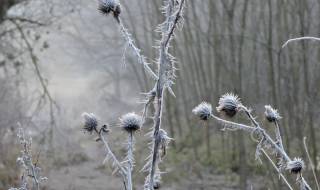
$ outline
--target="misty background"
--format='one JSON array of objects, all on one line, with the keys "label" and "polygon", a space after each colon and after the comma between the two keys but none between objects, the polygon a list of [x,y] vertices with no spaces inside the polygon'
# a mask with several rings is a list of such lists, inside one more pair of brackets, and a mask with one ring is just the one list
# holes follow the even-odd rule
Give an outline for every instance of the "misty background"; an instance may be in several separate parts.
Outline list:
[{"label": "misty background", "polygon": [[[217,105],[219,97],[229,91],[238,94],[244,104],[250,107],[266,130],[272,132],[274,127],[263,118],[264,106],[269,104],[277,108],[283,118],[280,123],[285,147],[291,157],[301,157],[307,160],[302,141],[306,135],[310,154],[318,175],[320,168],[319,124],[320,88],[320,43],[315,41],[294,42],[281,50],[282,44],[290,38],[305,36],[320,37],[320,0],[188,0],[185,12],[183,29],[176,32],[176,38],[172,43],[171,52],[177,59],[177,78],[173,87],[176,97],[165,93],[164,127],[174,139],[164,164],[163,189],[287,189],[271,166],[265,159],[261,165],[255,158],[256,143],[246,134],[239,132],[222,132],[222,127],[212,120],[207,125],[199,120],[190,112],[201,100]],[[16,134],[19,122],[33,139],[33,152],[48,179],[43,189],[61,190],[104,189],[112,190],[121,188],[121,183],[108,164],[103,164],[104,155],[103,146],[95,141],[94,137],[84,133],[81,127],[81,113],[86,112],[96,113],[102,123],[109,123],[112,127],[111,144],[116,153],[123,154],[125,134],[116,127],[120,116],[128,112],[142,113],[144,93],[148,92],[153,84],[129,48],[124,55],[126,45],[113,18],[101,15],[97,9],[97,1],[72,0],[0,0],[0,190],[19,185],[19,171],[16,161],[19,150]],[[158,52],[156,48],[160,35],[155,30],[164,18],[159,9],[163,2],[159,0],[122,0],[122,20],[155,71]],[[146,134],[152,126],[152,118],[148,118],[146,125],[137,135],[135,176],[136,189],[141,188],[146,174],[140,171],[148,152]],[[309,166],[304,175],[311,185],[315,185]],[[239,116],[233,121],[246,122],[245,117]],[[294,183],[295,177],[288,175],[289,180]]]}]

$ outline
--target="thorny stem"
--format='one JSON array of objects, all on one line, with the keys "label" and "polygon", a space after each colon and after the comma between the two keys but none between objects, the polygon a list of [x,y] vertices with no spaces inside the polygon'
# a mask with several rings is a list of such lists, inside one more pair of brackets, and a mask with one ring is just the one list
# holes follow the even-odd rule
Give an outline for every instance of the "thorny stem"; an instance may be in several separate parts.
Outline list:
[{"label": "thorny stem", "polygon": [[149,75],[151,75],[152,79],[157,80],[158,78],[158,77],[149,66],[149,63],[147,63],[144,56],[142,55],[141,54],[141,50],[134,44],[134,40],[132,39],[131,35],[126,28],[123,23],[121,19],[119,17],[119,22],[120,30],[128,46],[131,47],[134,53],[137,57],[138,58],[138,62],[143,65],[145,70],[146,70]]},{"label": "thorny stem", "polygon": [[118,160],[114,154],[111,150],[107,141],[103,135],[103,130],[99,133],[99,137],[102,141],[105,147],[106,153],[106,159],[107,159],[109,155],[111,159],[114,164],[115,164],[116,168],[117,169],[118,169],[120,174],[123,178],[124,182],[126,179],[126,171]]},{"label": "thorny stem", "polygon": [[165,86],[166,80],[168,80],[166,77],[166,69],[170,63],[169,55],[168,53],[169,43],[172,38],[174,34],[174,31],[178,22],[181,17],[182,11],[184,4],[184,0],[180,2],[179,8],[175,14],[173,12],[175,9],[175,0],[166,0],[166,19],[165,23],[162,28],[162,37],[160,42],[159,53],[158,77],[156,84],[156,105],[157,105],[155,114],[154,119],[154,126],[152,158],[151,167],[149,173],[149,189],[152,190],[154,189],[154,178],[156,170],[158,166],[159,149],[160,143],[157,139],[158,139],[159,131],[161,128],[161,121],[163,106],[163,97]]},{"label": "thorny stem", "polygon": [[283,149],[284,149],[283,144],[281,133],[278,121],[274,121],[275,127],[276,125],[276,130],[275,130],[277,142],[278,142],[280,147]]},{"label": "thorny stem", "polygon": [[157,161],[159,152],[159,147],[160,143],[157,139],[161,125],[162,107],[163,99],[163,89],[161,89],[160,92],[161,94],[157,96],[157,107],[154,120],[155,120],[154,131],[153,145],[152,158],[152,163],[150,171],[149,184],[149,186],[150,190],[153,190],[154,188],[154,177],[157,165]]},{"label": "thorny stem", "polygon": [[285,177],[281,172],[273,161],[270,157],[265,151],[263,148],[261,150],[270,162],[275,169],[279,174],[280,176],[289,188],[290,190],[294,190],[293,189]]},{"label": "thorny stem", "polygon": [[133,144],[134,142],[133,137],[133,133],[131,132],[129,133],[128,144],[128,151],[127,149],[128,162],[127,171],[128,169],[127,176],[128,190],[132,190],[132,173],[134,161],[133,158]]}]

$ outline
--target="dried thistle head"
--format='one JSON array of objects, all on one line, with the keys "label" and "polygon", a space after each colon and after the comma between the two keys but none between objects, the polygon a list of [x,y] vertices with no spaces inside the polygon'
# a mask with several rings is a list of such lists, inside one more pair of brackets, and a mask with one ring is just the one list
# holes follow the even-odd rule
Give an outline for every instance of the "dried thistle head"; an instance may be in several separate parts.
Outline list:
[{"label": "dried thistle head", "polygon": [[133,112],[132,113],[128,113],[124,115],[119,118],[120,120],[120,127],[124,129],[125,131],[130,132],[128,133],[134,132],[140,129],[142,125],[143,121],[141,116],[138,115]]},{"label": "dried thistle head", "polygon": [[292,173],[296,174],[301,173],[301,172],[304,168],[305,166],[304,161],[300,158],[294,158],[293,160],[288,162],[287,165],[286,169],[290,171]]},{"label": "dried thistle head", "polygon": [[112,13],[115,19],[119,22],[119,16],[121,12],[121,6],[118,0],[100,0],[98,9],[101,13],[105,15],[110,15],[108,14]]},{"label": "dried thistle head", "polygon": [[210,104],[206,102],[202,102],[202,103],[195,107],[192,111],[195,115],[197,115],[200,119],[205,121],[209,119],[209,118],[212,113],[212,108],[211,104]]},{"label": "dried thistle head", "polygon": [[269,105],[265,105],[265,112],[264,112],[266,119],[270,122],[279,121],[277,120],[281,119],[281,117],[277,110],[273,108]]},{"label": "dried thistle head", "polygon": [[232,117],[238,112],[239,108],[241,105],[240,98],[239,100],[238,96],[231,93],[228,93],[224,95],[219,99],[218,107],[216,107],[217,111],[220,112],[224,112],[227,116]]},{"label": "dried thistle head", "polygon": [[83,129],[88,132],[91,133],[94,131],[97,131],[98,121],[97,117],[92,113],[87,113],[85,112],[82,114],[83,120],[84,118],[83,123]]}]

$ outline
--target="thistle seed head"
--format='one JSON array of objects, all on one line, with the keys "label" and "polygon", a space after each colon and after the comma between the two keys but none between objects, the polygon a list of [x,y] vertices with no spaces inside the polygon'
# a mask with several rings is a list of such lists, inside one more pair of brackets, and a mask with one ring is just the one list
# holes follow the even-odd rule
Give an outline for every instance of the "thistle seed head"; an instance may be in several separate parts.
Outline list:
[{"label": "thistle seed head", "polygon": [[83,119],[84,119],[83,124],[83,129],[88,132],[91,133],[96,130],[97,130],[98,123],[98,119],[96,117],[93,113],[88,113],[84,112],[82,115]]},{"label": "thistle seed head", "polygon": [[270,122],[279,121],[277,120],[281,119],[281,117],[277,110],[273,108],[269,105],[265,105],[265,113],[264,111],[266,119]]},{"label": "thistle seed head", "polygon": [[287,165],[286,169],[290,171],[292,173],[296,174],[301,173],[301,172],[304,168],[305,166],[304,161],[300,158],[294,158],[293,160],[288,162]]},{"label": "thistle seed head", "polygon": [[142,125],[143,122],[142,117],[132,112],[133,113],[128,113],[124,115],[119,118],[120,120],[120,127],[124,129],[125,131],[130,132],[134,132],[140,129]]},{"label": "thistle seed head", "polygon": [[210,104],[206,102],[202,102],[202,103],[195,107],[192,111],[195,115],[197,115],[200,119],[205,121],[209,119],[209,118],[212,113],[212,108],[211,104]]},{"label": "thistle seed head", "polygon": [[118,0],[100,0],[98,9],[101,13],[105,15],[110,15],[108,14],[112,13],[115,19],[119,22],[119,16],[121,12],[121,8],[120,4]]},{"label": "thistle seed head", "polygon": [[232,117],[238,112],[238,109],[241,104],[240,100],[237,95],[235,95],[231,93],[228,93],[224,95],[219,99],[218,107],[216,107],[217,111],[220,112],[224,112],[227,116]]}]

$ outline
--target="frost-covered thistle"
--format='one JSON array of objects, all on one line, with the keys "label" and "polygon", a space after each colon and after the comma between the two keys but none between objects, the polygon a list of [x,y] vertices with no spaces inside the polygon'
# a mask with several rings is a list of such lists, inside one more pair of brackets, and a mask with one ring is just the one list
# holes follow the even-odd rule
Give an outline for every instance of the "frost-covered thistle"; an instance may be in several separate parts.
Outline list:
[{"label": "frost-covered thistle", "polygon": [[140,130],[141,126],[143,122],[142,117],[132,112],[133,113],[128,113],[120,117],[120,127],[124,129],[126,131],[130,133],[130,132],[134,132],[138,130]]},{"label": "frost-covered thistle", "polygon": [[305,166],[304,161],[300,158],[294,158],[293,160],[288,162],[287,165],[286,169],[290,171],[291,173],[295,173],[296,174],[301,173],[301,172],[304,168]]},{"label": "frost-covered thistle", "polygon": [[118,0],[100,0],[98,9],[102,14],[109,15],[111,13],[112,13],[115,19],[119,22],[119,16],[121,12],[121,8],[120,4]]},{"label": "frost-covered thistle", "polygon": [[[219,100],[219,105],[216,109],[220,112],[223,111],[229,116],[234,116],[238,112],[244,112],[251,123],[251,125],[244,124],[230,121],[226,120],[212,114],[211,113],[211,117],[224,126],[224,130],[236,131],[240,130],[245,131],[250,133],[256,142],[258,142],[256,149],[256,156],[260,161],[259,157],[263,154],[268,158],[274,168],[279,174],[282,179],[289,188],[290,190],[294,190],[283,174],[283,169],[288,169],[291,173],[298,174],[296,180],[300,186],[300,190],[312,190],[302,175],[302,171],[305,166],[303,160],[300,158],[295,158],[291,160],[284,148],[282,143],[282,139],[278,122],[275,122],[281,118],[278,112],[270,106],[265,106],[266,110],[265,114],[269,121],[274,121],[275,126],[276,141],[269,135],[265,129],[261,127],[260,123],[256,121],[256,119],[248,108],[240,102],[239,98],[235,95],[231,94],[224,94]],[[270,154],[274,155],[279,161],[277,166],[269,155]]]},{"label": "frost-covered thistle", "polygon": [[218,107],[216,108],[218,112],[224,112],[227,116],[232,117],[237,113],[239,109],[238,109],[241,104],[240,100],[237,95],[235,95],[231,93],[228,93],[224,95],[219,99]]},{"label": "frost-covered thistle", "polygon": [[84,112],[82,115],[83,119],[84,119],[83,124],[83,129],[88,132],[91,133],[94,131],[97,131],[98,121],[97,117],[92,113],[88,113]]},{"label": "frost-covered thistle", "polygon": [[265,105],[265,112],[264,112],[266,119],[270,122],[274,122],[279,120],[280,118],[281,120],[281,117],[277,110],[273,108],[269,105]]},{"label": "frost-covered thistle", "polygon": [[209,118],[212,113],[212,105],[206,102],[202,102],[202,103],[195,107],[192,111],[195,115],[197,115],[200,119],[205,121],[209,119]]}]

